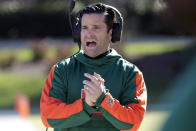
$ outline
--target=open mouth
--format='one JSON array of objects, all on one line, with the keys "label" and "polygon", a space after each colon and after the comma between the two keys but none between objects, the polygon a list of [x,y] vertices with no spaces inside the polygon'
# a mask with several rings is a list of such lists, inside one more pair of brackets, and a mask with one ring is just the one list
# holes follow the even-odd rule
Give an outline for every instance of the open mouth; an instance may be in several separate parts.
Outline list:
[{"label": "open mouth", "polygon": [[86,42],[86,46],[89,47],[95,47],[96,46],[96,42],[94,41],[90,42]]}]

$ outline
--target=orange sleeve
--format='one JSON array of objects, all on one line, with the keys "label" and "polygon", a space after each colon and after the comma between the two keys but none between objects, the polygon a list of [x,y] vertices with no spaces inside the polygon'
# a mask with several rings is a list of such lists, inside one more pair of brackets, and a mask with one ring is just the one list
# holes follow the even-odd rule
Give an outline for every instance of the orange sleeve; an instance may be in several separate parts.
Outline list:
[{"label": "orange sleeve", "polygon": [[147,98],[147,93],[145,84],[141,73],[137,71],[136,76],[136,89],[135,98],[137,99],[138,103],[131,103],[125,106],[121,105],[119,101],[114,99],[111,95],[110,93],[106,93],[105,97],[100,106],[116,119],[120,121],[121,123],[125,123],[128,125],[134,125],[129,129],[123,129],[123,126],[119,127],[117,127],[118,125],[119,124],[115,124],[114,126],[116,125],[116,127],[121,130],[133,131],[137,131],[142,121],[146,110]]},{"label": "orange sleeve", "polygon": [[56,98],[52,97],[50,97],[49,93],[52,88],[52,81],[53,79],[56,66],[53,66],[46,80],[45,85],[42,92],[41,99],[40,103],[41,117],[43,124],[47,127],[53,127],[53,125],[49,124],[48,119],[63,119],[61,120],[71,117],[73,115],[78,113],[82,111],[83,110],[82,99],[77,100],[73,103],[71,104],[67,104]]}]

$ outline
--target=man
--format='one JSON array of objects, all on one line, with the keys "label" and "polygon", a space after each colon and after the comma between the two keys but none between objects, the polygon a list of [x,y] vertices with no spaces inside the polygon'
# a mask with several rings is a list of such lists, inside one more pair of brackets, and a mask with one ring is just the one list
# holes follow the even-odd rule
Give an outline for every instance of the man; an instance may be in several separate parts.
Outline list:
[{"label": "man", "polygon": [[106,131],[125,130],[136,131],[139,127],[143,118],[146,109],[147,99],[146,89],[142,74],[136,66],[123,59],[114,49],[110,49],[110,43],[112,39],[112,24],[115,18],[115,13],[107,5],[100,3],[89,6],[80,11],[81,25],[81,38],[82,50],[69,58],[62,61],[53,66],[44,86],[41,99],[41,117],[43,122],[46,127],[53,127],[55,131]]}]

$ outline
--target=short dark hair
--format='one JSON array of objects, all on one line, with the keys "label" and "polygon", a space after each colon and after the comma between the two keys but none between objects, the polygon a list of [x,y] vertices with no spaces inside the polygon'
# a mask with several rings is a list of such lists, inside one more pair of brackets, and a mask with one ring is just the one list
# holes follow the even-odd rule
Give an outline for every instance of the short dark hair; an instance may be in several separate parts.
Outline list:
[{"label": "short dark hair", "polygon": [[102,3],[94,3],[96,4],[92,4],[79,11],[79,19],[81,23],[82,16],[85,14],[94,14],[92,13],[99,14],[104,14],[105,18],[105,22],[107,26],[107,29],[108,33],[111,28],[112,30],[113,25],[114,21],[115,23],[116,16],[114,11],[106,5]]}]

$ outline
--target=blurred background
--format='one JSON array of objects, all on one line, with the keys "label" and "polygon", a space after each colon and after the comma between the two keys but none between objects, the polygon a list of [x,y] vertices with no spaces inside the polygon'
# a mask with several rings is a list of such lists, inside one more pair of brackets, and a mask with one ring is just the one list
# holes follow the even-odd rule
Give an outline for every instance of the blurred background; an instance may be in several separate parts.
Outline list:
[{"label": "blurred background", "polygon": [[[195,101],[196,85],[196,38],[196,0],[100,0],[77,0],[74,13],[89,4],[96,2],[102,2],[109,4],[118,8],[124,17],[124,29],[121,43],[115,43],[111,46],[116,49],[124,58],[137,65],[143,73],[148,91],[148,103],[147,112],[139,131],[166,131],[185,130],[194,131],[196,128],[194,123],[196,115],[193,113],[196,109]],[[45,129],[41,122],[39,106],[41,93],[46,78],[50,69],[53,64],[70,56],[78,51],[77,44],[72,42],[71,32],[68,19],[69,0],[0,0],[0,120],[1,130],[25,130],[40,131]]]}]

